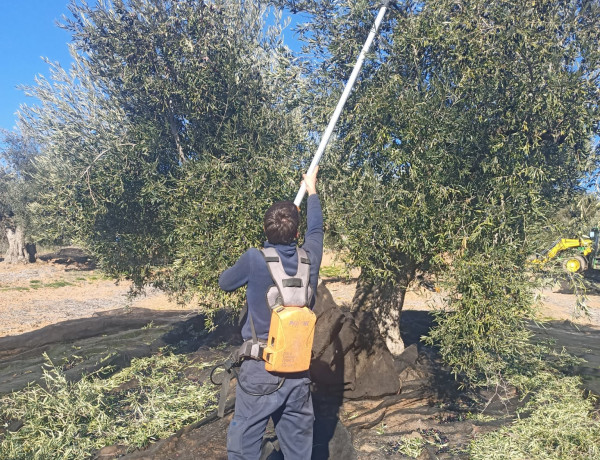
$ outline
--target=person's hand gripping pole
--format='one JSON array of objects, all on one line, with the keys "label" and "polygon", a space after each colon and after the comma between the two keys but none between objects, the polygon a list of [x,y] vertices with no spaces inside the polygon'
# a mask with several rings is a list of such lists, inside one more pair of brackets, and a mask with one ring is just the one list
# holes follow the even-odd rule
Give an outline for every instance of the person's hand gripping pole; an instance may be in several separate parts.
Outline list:
[{"label": "person's hand gripping pole", "polygon": [[303,174],[303,181],[301,185],[305,189],[309,196],[317,193],[316,188],[317,176],[319,168],[317,165],[312,171],[305,174]]}]

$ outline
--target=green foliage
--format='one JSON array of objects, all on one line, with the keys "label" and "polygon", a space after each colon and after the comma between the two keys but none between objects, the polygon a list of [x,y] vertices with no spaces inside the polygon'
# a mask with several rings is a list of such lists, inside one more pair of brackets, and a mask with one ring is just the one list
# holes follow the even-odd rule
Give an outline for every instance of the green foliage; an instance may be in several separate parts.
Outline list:
[{"label": "green foliage", "polygon": [[587,193],[579,197],[575,197],[570,203],[566,203],[565,206],[558,210],[553,219],[547,222],[547,226],[540,228],[540,240],[543,246],[540,246],[540,251],[546,248],[559,237],[572,238],[580,236],[588,236],[591,229],[600,225],[600,202],[597,195]]},{"label": "green foliage", "polygon": [[507,374],[524,371],[535,349],[528,341],[530,334],[525,328],[524,319],[532,316],[533,290],[528,281],[531,275],[523,271],[521,267],[507,258],[501,259],[484,255],[455,261],[452,273],[457,283],[449,286],[448,310],[436,312],[437,326],[431,330],[426,340],[430,344],[438,344],[442,357],[456,375],[461,375],[471,384],[496,386],[504,384],[503,380]]},{"label": "green foliage", "polygon": [[92,375],[74,383],[67,381],[60,368],[49,363],[48,369],[44,373],[44,385],[33,384],[25,389],[0,398],[0,421],[22,420],[23,425],[18,431],[5,433],[0,439],[0,457],[15,459],[48,459],[53,458],[74,459],[88,458],[96,450],[109,445],[120,444],[131,448],[142,447],[155,440],[167,437],[182,427],[199,419],[215,408],[215,388],[211,383],[205,384],[185,379],[185,371],[195,367],[199,369],[210,367],[210,362],[199,365],[191,363],[185,355],[164,354],[148,358],[134,359],[129,367],[105,379]]},{"label": "green foliage", "polygon": [[[581,0],[522,2],[432,0],[424,3],[403,2],[392,8],[340,122],[337,141],[324,161],[322,193],[329,233],[339,247],[348,250],[349,262],[378,283],[403,279],[404,272],[433,271],[449,287],[451,315],[441,318],[432,336],[456,371],[495,382],[527,345],[522,319],[530,313],[532,281],[525,273],[525,262],[539,242],[540,231],[561,207],[581,195],[580,181],[598,166],[597,150],[592,141],[599,132],[597,100],[599,96],[598,2]],[[65,27],[73,33],[72,51],[75,62],[69,72],[52,64],[52,78],[27,89],[42,105],[24,109],[20,122],[24,134],[41,146],[35,177],[41,192],[30,208],[54,235],[66,235],[90,248],[110,274],[131,277],[138,287],[151,283],[214,308],[239,301],[218,291],[215,277],[245,250],[261,241],[260,220],[271,201],[293,196],[309,143],[304,133],[320,132],[338,99],[340,87],[374,20],[371,2],[307,1],[277,2],[310,13],[310,20],[299,28],[314,59],[299,66],[279,41],[279,27],[264,34],[264,8],[254,3],[230,1],[116,0],[91,6],[72,1]]]},{"label": "green foliage", "polygon": [[[36,162],[36,180],[44,188],[31,208],[38,220],[46,222],[47,231],[67,235],[90,250],[111,275],[131,277],[139,288],[149,282],[182,296],[194,296],[215,308],[232,300],[217,291],[216,276],[247,248],[260,243],[262,214],[273,201],[290,197],[300,181],[299,160],[304,143],[292,97],[297,81],[287,50],[280,45],[280,26],[264,27],[265,7],[253,2],[220,1],[210,2],[159,0],[117,0],[90,6],[73,1],[70,8],[74,16],[63,25],[74,35],[71,50],[75,62],[69,72],[51,63],[52,77],[26,90],[41,101],[41,106],[24,108],[21,118],[22,129],[36,138],[43,153]],[[281,22],[276,12],[275,23]]]},{"label": "green foliage", "polygon": [[[64,280],[60,280],[54,281],[47,283],[43,283],[38,280],[30,280],[30,289],[51,288],[59,288],[67,286],[73,286],[74,283]],[[78,277],[75,281],[84,281],[87,279],[82,277]]]},{"label": "green foliage", "polygon": [[398,444],[398,452],[411,458],[417,458],[420,456],[423,449],[427,444],[425,440],[417,438],[413,438],[411,439],[402,439]]},{"label": "green foliage", "polygon": [[[540,230],[553,220],[557,210],[581,196],[580,182],[598,167],[598,149],[592,141],[600,132],[598,107],[600,64],[598,34],[600,7],[597,1],[554,1],[520,2],[435,0],[421,3],[403,2],[390,10],[381,35],[340,122],[338,143],[328,156],[324,189],[328,229],[366,276],[380,280],[394,279],[413,263],[421,270],[433,271],[449,290],[451,314],[438,318],[438,328],[430,335],[457,372],[466,372],[470,378],[490,377],[494,382],[528,346],[523,320],[530,312],[534,282],[525,272],[527,256],[538,249]],[[314,74],[329,86],[314,96],[322,98],[312,118],[319,121],[340,94],[335,83],[344,78],[373,21],[374,4],[325,1],[288,2],[314,15],[310,23],[300,26],[308,38],[307,45],[322,58]]]},{"label": "green foliage", "polygon": [[[32,162],[38,153],[36,145],[28,138],[16,132],[0,130],[0,231],[8,227],[12,229],[19,225],[27,230],[31,228],[30,215],[27,208],[27,203],[33,200],[36,193],[31,177],[33,170]],[[3,230],[1,239],[5,236]]]},{"label": "green foliage", "polygon": [[0,291],[28,291],[29,289],[28,287],[18,286],[16,287],[0,287]]},{"label": "green foliage", "polygon": [[67,281],[61,280],[57,281],[56,281],[48,283],[43,285],[43,287],[54,288],[58,288],[67,286],[71,286],[74,284]]},{"label": "green foliage", "polygon": [[345,262],[344,255],[338,253],[329,263],[329,265],[321,265],[319,272],[320,276],[324,277],[323,276],[331,278],[343,278],[349,280],[352,278],[351,267]]},{"label": "green foliage", "polygon": [[423,449],[429,446],[438,451],[448,451],[448,439],[441,431],[434,429],[420,429],[416,430],[417,437],[413,434],[406,436],[401,436],[397,439],[393,441],[388,441],[382,451],[388,454],[398,454],[411,458],[420,458],[423,453]]},{"label": "green foliage", "polygon": [[[397,271],[391,251],[407,253],[418,263],[437,263],[435,257],[446,251],[457,251],[466,242],[474,253],[489,249],[488,238],[495,238],[499,247],[508,239],[524,240],[527,230],[546,220],[549,211],[574,190],[573,183],[597,163],[589,140],[597,128],[597,108],[586,101],[598,98],[598,87],[593,78],[598,68],[596,25],[592,11],[578,11],[578,2],[538,2],[534,4],[478,1],[465,4],[441,0],[424,3],[422,10],[397,12],[395,28],[384,37],[391,42],[382,43],[377,68],[362,82],[342,127],[343,143],[335,162],[340,166],[332,185],[328,205],[336,230],[345,237],[358,264],[371,270]],[[590,55],[584,66],[574,66],[580,55]],[[569,39],[577,29],[578,40]]]},{"label": "green foliage", "polygon": [[577,377],[559,377],[550,373],[541,373],[520,383],[529,385],[531,393],[526,393],[532,397],[518,412],[519,418],[512,425],[504,427],[497,431],[476,438],[470,445],[470,458],[477,460],[491,460],[495,459],[510,460],[535,458],[540,459],[591,459],[600,457],[600,421],[594,407],[595,400],[591,395],[585,398],[581,389],[581,380]]},{"label": "green foliage", "polygon": [[328,266],[322,266],[319,272],[321,276],[330,277],[343,278],[350,279],[350,273],[346,266],[332,265]]}]

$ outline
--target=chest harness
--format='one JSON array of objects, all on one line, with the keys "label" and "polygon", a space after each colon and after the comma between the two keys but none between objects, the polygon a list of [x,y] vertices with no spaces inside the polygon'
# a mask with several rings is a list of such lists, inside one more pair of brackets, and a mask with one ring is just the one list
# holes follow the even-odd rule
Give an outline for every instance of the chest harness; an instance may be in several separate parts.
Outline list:
[{"label": "chest harness", "polygon": [[[230,380],[237,377],[237,369],[245,359],[263,360],[267,371],[285,374],[305,371],[309,369],[316,318],[315,314],[308,308],[313,295],[310,285],[310,263],[306,250],[297,248],[298,264],[296,274],[292,276],[287,275],[275,248],[265,248],[261,250],[274,283],[266,292],[266,303],[271,312],[271,319],[267,342],[258,339],[251,313],[248,309],[252,339],[246,341],[223,363],[213,368],[210,378],[213,384],[221,385],[218,410],[218,416],[223,417]],[[281,377],[278,386],[270,392],[261,394],[253,393],[244,388],[238,378],[238,385],[242,391],[254,396],[260,396],[273,393],[283,386],[286,377]],[[220,367],[224,367],[223,377],[220,382],[215,382],[213,378],[215,372]]]}]

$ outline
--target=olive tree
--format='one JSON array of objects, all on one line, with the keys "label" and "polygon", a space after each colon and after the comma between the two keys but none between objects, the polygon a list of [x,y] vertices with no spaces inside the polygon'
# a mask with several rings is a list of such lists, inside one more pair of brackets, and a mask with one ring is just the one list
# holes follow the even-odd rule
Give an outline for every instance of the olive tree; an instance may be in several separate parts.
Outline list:
[{"label": "olive tree", "polygon": [[7,248],[3,258],[6,263],[25,263],[34,262],[36,257],[36,246],[30,237],[31,229],[30,214],[26,205],[33,199],[34,191],[31,176],[33,168],[32,160],[37,154],[37,148],[31,141],[15,131],[7,131],[1,130],[0,136],[0,227],[2,234],[0,240],[5,239]]},{"label": "olive tree", "polygon": [[[92,6],[74,0],[69,7],[73,17],[64,19],[64,27],[72,33],[71,52],[75,63],[68,70],[51,63],[52,77],[26,89],[42,103],[27,107],[21,112],[21,125],[40,145],[36,179],[43,189],[31,209],[48,223],[48,230],[66,234],[93,252],[108,272],[133,279],[138,288],[150,283],[182,296],[196,296],[199,300],[216,308],[228,299],[218,293],[216,276],[248,247],[262,242],[262,214],[273,201],[291,196],[301,177],[298,162],[305,144],[292,94],[301,83],[281,41],[280,14],[255,2],[178,0],[103,0]],[[274,14],[273,26],[265,26],[265,13]]]},{"label": "olive tree", "polygon": [[[598,131],[600,7],[597,1],[551,1],[523,2],[432,0],[424,2],[398,2],[391,10],[368,64],[337,130],[338,138],[327,157],[330,174],[325,206],[331,231],[352,262],[363,269],[353,307],[373,310],[392,353],[402,352],[399,318],[408,284],[422,271],[434,272],[447,293],[450,312],[438,317],[438,325],[430,334],[430,340],[441,345],[442,354],[455,370],[488,381],[498,375],[528,347],[523,318],[531,313],[534,286],[525,259],[539,243],[535,237],[557,208],[582,193],[581,178],[598,167],[598,149],[592,145]],[[318,120],[331,107],[340,84],[368,32],[377,5],[364,2],[350,3],[334,1],[285,2],[292,8],[310,13],[310,20],[300,27],[309,49],[321,57],[311,74],[329,86],[313,95],[319,103],[312,119]]]}]

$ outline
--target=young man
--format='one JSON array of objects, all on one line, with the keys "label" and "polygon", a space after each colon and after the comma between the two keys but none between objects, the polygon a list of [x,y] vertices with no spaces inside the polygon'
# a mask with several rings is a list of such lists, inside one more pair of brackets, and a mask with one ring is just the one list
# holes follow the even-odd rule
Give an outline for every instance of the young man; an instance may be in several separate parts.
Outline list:
[{"label": "young man", "polygon": [[[264,361],[246,359],[239,370],[234,417],[230,423],[227,440],[228,460],[259,460],[262,441],[269,418],[273,420],[282,452],[286,460],[306,460],[311,458],[314,416],[309,386],[309,372],[279,374],[266,372]],[[232,291],[247,284],[248,317],[241,331],[245,341],[253,337],[252,328],[260,341],[267,341],[272,311],[267,303],[267,292],[274,283],[262,252],[253,248],[245,252],[235,264],[220,275],[219,286],[226,291]],[[268,241],[264,243],[264,248],[275,248],[287,275],[294,276],[299,266],[297,247],[299,212],[294,203],[288,201],[273,204],[266,213],[264,219],[264,229]],[[317,167],[312,175],[303,175],[308,195],[307,206],[307,230],[302,247],[310,260],[310,284],[313,294],[317,291],[318,274],[323,252],[323,218],[319,199],[316,190]],[[315,300],[314,294],[309,304],[311,309]]]}]

